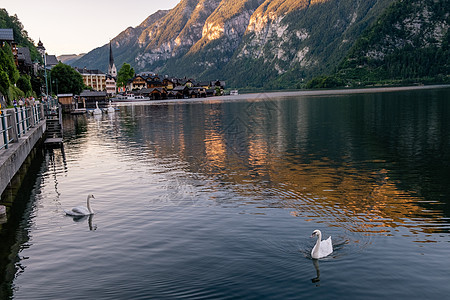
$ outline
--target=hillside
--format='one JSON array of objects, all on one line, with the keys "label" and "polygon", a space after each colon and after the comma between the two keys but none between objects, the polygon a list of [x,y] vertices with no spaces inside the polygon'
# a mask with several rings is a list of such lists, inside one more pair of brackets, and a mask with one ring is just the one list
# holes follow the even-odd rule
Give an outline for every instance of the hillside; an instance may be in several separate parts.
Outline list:
[{"label": "hillside", "polygon": [[380,18],[377,23],[370,27],[359,39],[346,58],[342,61],[335,75],[341,79],[347,84],[355,85],[359,83],[370,84],[384,81],[399,82],[450,82],[450,33],[449,29],[450,21],[450,1],[419,0],[421,1],[404,0],[393,4]]},{"label": "hillside", "polygon": [[[6,98],[6,104],[12,105],[12,99],[17,99],[24,96],[39,95],[41,90],[41,79],[28,69],[17,67],[14,55],[9,44],[7,43],[0,43],[0,99]],[[28,36],[27,32],[18,18],[17,15],[10,16],[6,10],[0,7],[0,28],[5,29],[13,29],[13,37],[18,47],[23,47],[29,49],[31,61],[42,61],[42,58],[39,54],[33,42]]]},{"label": "hillside", "polygon": [[37,50],[32,39],[28,37],[28,32],[24,29],[22,24],[16,15],[10,16],[6,10],[0,7],[0,28],[12,28],[14,35],[14,39],[18,46],[19,47],[28,47],[30,50],[31,59],[33,60],[42,60],[42,59]]},{"label": "hillside", "polygon": [[[113,48],[116,64],[119,68],[124,62],[128,62],[138,71],[149,71],[176,76],[189,76],[203,80],[214,78],[226,80],[229,87],[243,87],[272,89],[297,87],[314,76],[330,73],[338,67],[343,58],[347,57],[350,49],[355,57],[362,55],[362,51],[352,48],[357,40],[374,24],[381,24],[386,27],[385,34],[389,34],[390,24],[396,20],[386,17],[386,9],[398,1],[390,0],[194,0],[182,0],[176,7],[168,11],[160,11],[152,15],[136,28],[130,27],[113,39]],[[80,67],[97,68],[106,71],[108,59],[108,44],[89,53],[71,65]],[[429,0],[437,6],[449,8],[448,0],[435,1]],[[418,7],[423,0],[404,0],[397,3],[416,3]],[[437,16],[431,14],[428,19],[424,19],[424,24],[432,23]],[[409,18],[404,18],[406,27],[415,26]],[[444,36],[448,30],[448,25],[441,30]],[[417,44],[421,50],[425,44]],[[395,6],[388,10],[396,10]],[[396,13],[402,15],[403,10]],[[369,43],[376,42],[373,38]]]},{"label": "hillside", "polygon": [[75,54],[71,54],[61,55],[57,57],[57,60],[60,61],[65,64],[70,64],[75,61],[80,59],[81,57],[85,55],[84,53],[82,54],[78,54],[80,55]]}]

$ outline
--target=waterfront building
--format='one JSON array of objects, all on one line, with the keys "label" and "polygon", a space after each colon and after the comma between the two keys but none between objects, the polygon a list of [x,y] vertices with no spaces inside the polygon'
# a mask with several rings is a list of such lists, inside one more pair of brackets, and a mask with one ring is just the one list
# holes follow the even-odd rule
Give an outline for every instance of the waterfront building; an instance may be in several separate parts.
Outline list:
[{"label": "waterfront building", "polygon": [[74,99],[73,94],[59,94],[57,95],[58,101],[61,105],[63,112],[66,113],[70,112],[74,103]]},{"label": "waterfront building", "polygon": [[84,90],[80,95],[80,101],[84,103],[86,108],[95,108],[96,106],[95,102],[98,102],[98,104],[105,105],[107,97],[106,91],[96,91]]},{"label": "waterfront building", "polygon": [[162,81],[160,80],[158,76],[151,76],[146,79],[147,83],[147,88],[157,88],[162,87],[164,86]]},{"label": "waterfront building", "polygon": [[140,90],[144,88],[147,88],[147,85],[146,76],[140,75],[138,75],[136,76],[130,80],[127,86],[127,87],[129,91],[136,90]]},{"label": "waterfront building", "polygon": [[156,87],[158,88],[145,88],[140,90],[140,93],[142,96],[150,98],[152,100],[156,100],[167,99],[168,97],[168,93],[166,89],[161,87]]},{"label": "waterfront building", "polygon": [[89,87],[96,91],[105,91],[106,89],[106,74],[97,69],[93,70],[90,70],[86,68],[81,69],[77,68],[74,68],[82,75],[84,84]]},{"label": "waterfront building", "polygon": [[108,74],[106,77],[106,82],[105,80],[106,87],[106,91],[108,95],[108,96],[112,96],[116,95],[116,83],[115,78]]},{"label": "waterfront building", "polygon": [[176,85],[176,80],[171,78],[165,78],[163,81],[163,86],[166,87],[167,90],[173,90],[173,89]]}]

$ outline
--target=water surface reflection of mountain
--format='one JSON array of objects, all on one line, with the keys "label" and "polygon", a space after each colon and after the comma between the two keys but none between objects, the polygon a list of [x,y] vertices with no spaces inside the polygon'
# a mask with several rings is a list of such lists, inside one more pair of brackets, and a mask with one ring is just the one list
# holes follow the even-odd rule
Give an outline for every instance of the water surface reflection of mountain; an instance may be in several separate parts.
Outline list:
[{"label": "water surface reflection of mountain", "polygon": [[208,183],[203,190],[231,188],[241,195],[236,205],[254,205],[264,208],[276,207],[291,209],[291,214],[333,226],[342,226],[352,231],[387,234],[392,228],[405,227],[413,234],[417,232],[429,233],[449,232],[450,205],[447,200],[450,193],[450,185],[446,184],[450,174],[449,136],[450,128],[448,117],[450,110],[446,100],[450,95],[448,89],[439,90],[340,96],[271,99],[262,95],[259,100],[246,102],[219,102],[123,106],[117,118],[112,123],[115,129],[111,130],[100,127],[99,138],[113,139],[125,156],[140,156],[136,159],[155,159],[162,169],[178,168],[193,179],[200,178]]}]

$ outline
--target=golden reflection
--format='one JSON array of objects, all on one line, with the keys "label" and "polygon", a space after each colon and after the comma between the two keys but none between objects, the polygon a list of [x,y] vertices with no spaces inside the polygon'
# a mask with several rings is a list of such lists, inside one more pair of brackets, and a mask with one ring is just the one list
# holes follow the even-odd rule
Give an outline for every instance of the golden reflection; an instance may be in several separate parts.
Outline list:
[{"label": "golden reflection", "polygon": [[223,136],[216,132],[211,130],[206,132],[204,141],[205,149],[206,160],[211,167],[216,168],[224,168],[226,163],[225,158],[226,160],[226,147]]},{"label": "golden reflection", "polygon": [[[252,202],[256,199],[266,200],[270,198],[269,207],[280,207],[292,209],[291,215],[301,217],[318,222],[325,222],[329,225],[343,227],[350,231],[368,234],[389,234],[392,228],[403,227],[409,228],[412,233],[431,233],[436,232],[437,228],[430,226],[423,226],[424,224],[443,217],[439,211],[428,211],[418,204],[422,199],[407,191],[401,190],[395,182],[389,176],[389,170],[382,168],[376,171],[369,171],[354,167],[350,164],[334,162],[327,158],[302,163],[302,157],[291,157],[283,155],[270,156],[270,146],[261,139],[249,140],[246,156],[237,156],[227,151],[223,137],[209,133],[204,142],[207,156],[203,162],[204,167],[199,171],[209,173],[212,177],[220,173],[220,178],[232,182],[235,189],[245,197],[250,198]],[[261,182],[270,182],[270,184],[261,184]],[[265,205],[258,204],[259,208]]]},{"label": "golden reflection", "polygon": [[[349,165],[334,166],[335,164],[326,159],[319,161],[312,161],[307,164],[296,164],[290,161],[281,159],[266,159],[267,164],[264,171],[270,179],[270,186],[259,186],[259,193],[265,193],[269,191],[279,200],[278,204],[282,207],[292,209],[291,215],[304,217],[311,220],[321,220],[332,226],[346,227],[350,231],[369,233],[389,233],[391,228],[395,228],[400,226],[409,228],[412,233],[422,232],[427,233],[436,232],[436,228],[423,226],[423,224],[443,217],[441,213],[426,210],[418,204],[421,199],[406,191],[399,189],[389,176],[389,171],[385,169],[372,173],[354,168]],[[239,181],[242,176],[233,176],[232,180],[242,185],[247,182]],[[267,156],[267,153],[260,153],[260,157]],[[249,156],[249,162],[253,159]]]},{"label": "golden reflection", "polygon": [[260,169],[259,166],[266,166],[269,164],[268,157],[268,150],[267,152],[268,147],[267,143],[261,139],[256,139],[258,140],[250,140],[249,143],[248,150],[249,154],[249,158],[248,159],[249,163],[252,167]]},{"label": "golden reflection", "polygon": [[[291,215],[333,226],[343,227],[350,231],[368,234],[387,234],[399,227],[407,228],[413,234],[442,232],[444,226],[432,226],[443,221],[443,212],[438,208],[434,209],[430,202],[423,206],[424,199],[410,191],[401,189],[400,182],[390,177],[391,172],[389,163],[382,160],[361,162],[357,159],[353,160],[350,152],[349,157],[337,161],[325,156],[314,156],[302,147],[307,144],[308,134],[295,127],[291,133],[288,127],[283,127],[282,114],[262,115],[258,120],[258,132],[253,131],[252,124],[247,124],[251,130],[230,126],[230,120],[235,120],[233,116],[228,116],[218,107],[210,106],[196,115],[194,110],[175,110],[171,108],[169,122],[162,110],[149,119],[139,118],[137,128],[150,128],[147,139],[152,141],[146,144],[153,156],[164,162],[172,156],[185,161],[190,172],[204,174],[213,178],[208,184],[217,185],[217,189],[224,187],[224,183],[230,183],[233,189],[242,196],[239,201],[244,201],[262,207],[277,207],[291,209]],[[346,139],[347,149],[352,147],[352,139]],[[293,114],[290,118],[301,118],[299,114]],[[292,145],[292,139],[297,139],[294,149]],[[302,107],[302,111],[307,111],[308,107]],[[244,112],[241,121],[246,117]],[[226,131],[227,127],[234,130]],[[301,127],[309,128],[306,124]],[[294,124],[302,123],[298,120]]]}]

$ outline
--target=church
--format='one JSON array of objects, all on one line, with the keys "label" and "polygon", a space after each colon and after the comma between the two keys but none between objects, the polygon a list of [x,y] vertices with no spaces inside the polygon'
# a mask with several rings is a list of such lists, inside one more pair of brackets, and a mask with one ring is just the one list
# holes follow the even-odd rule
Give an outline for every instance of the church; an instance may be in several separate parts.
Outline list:
[{"label": "church", "polygon": [[106,91],[109,96],[113,96],[116,95],[116,85],[117,73],[117,69],[114,63],[114,60],[112,50],[112,45],[110,40],[109,51],[109,61],[108,72],[106,76]]}]

